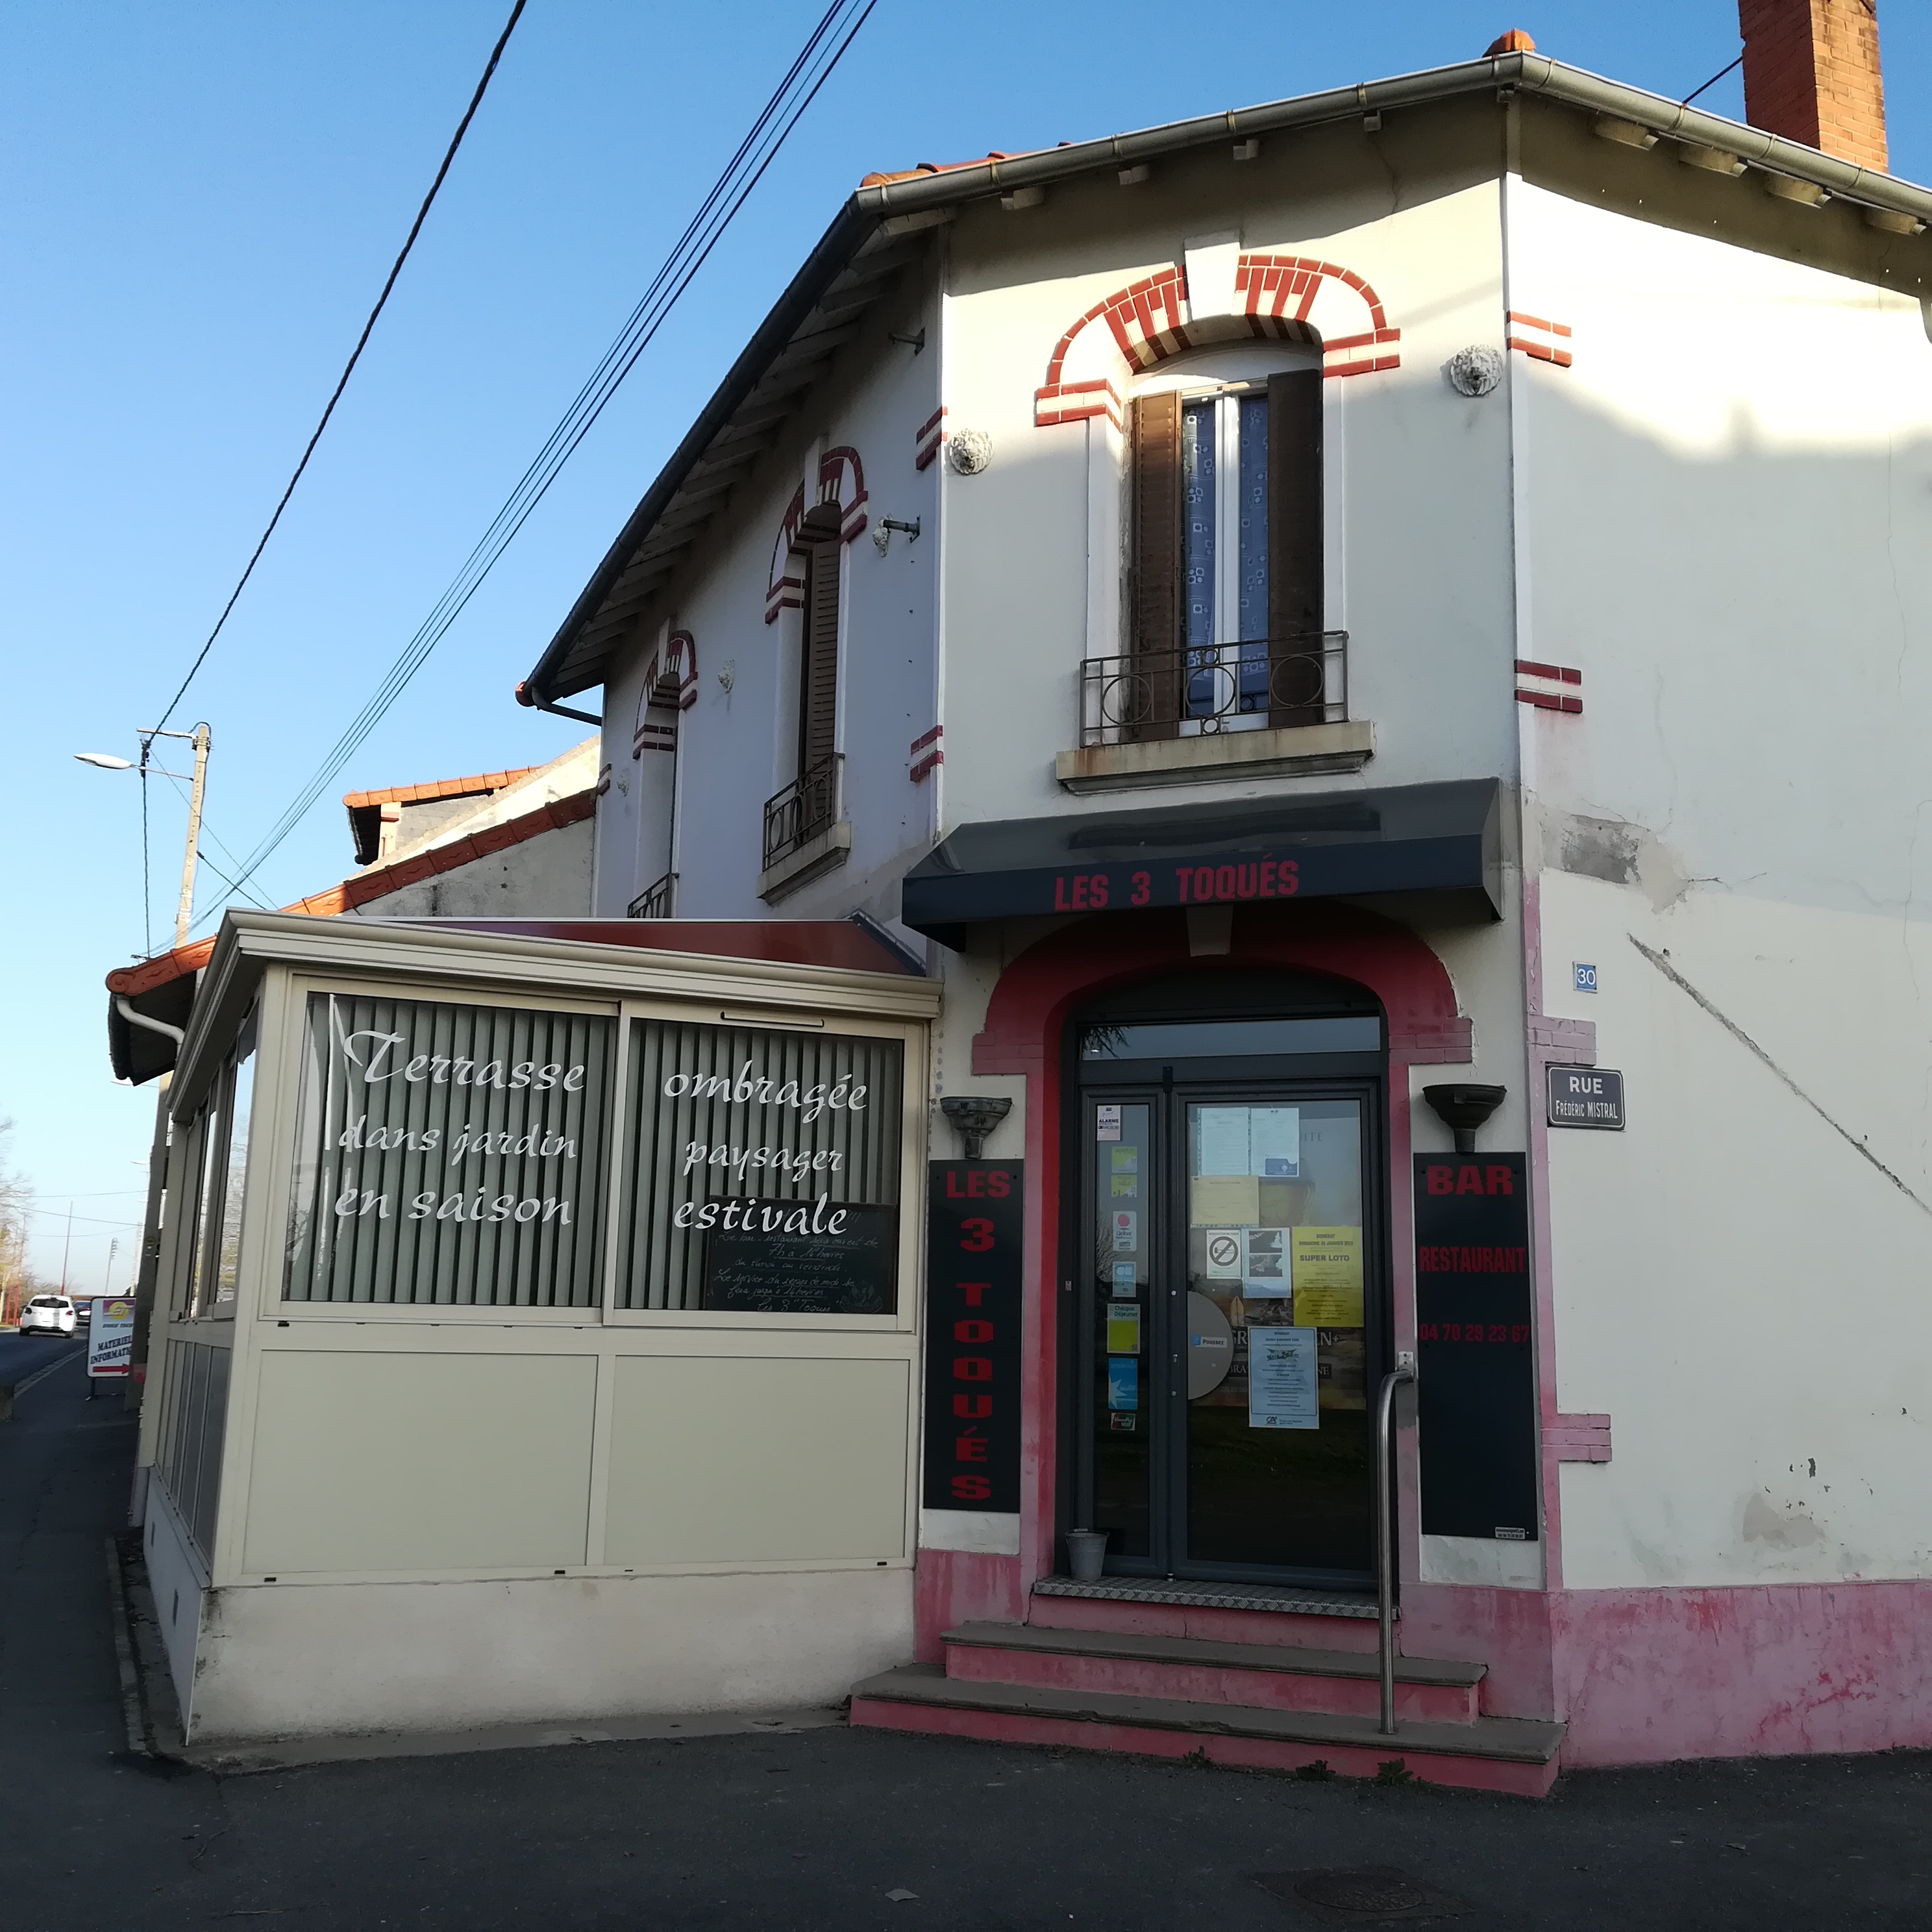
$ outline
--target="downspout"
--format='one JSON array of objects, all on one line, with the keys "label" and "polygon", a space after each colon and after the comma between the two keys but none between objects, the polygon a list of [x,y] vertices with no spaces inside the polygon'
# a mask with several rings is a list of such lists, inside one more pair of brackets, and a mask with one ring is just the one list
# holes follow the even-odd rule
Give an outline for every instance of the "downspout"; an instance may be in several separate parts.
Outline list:
[{"label": "downspout", "polygon": [[[130,1352],[130,1372],[124,1389],[124,1408],[137,1413],[146,1396],[158,1284],[161,1237],[160,1222],[166,1191],[170,1147],[168,1107],[171,1076],[164,1074],[159,1080],[140,1253],[134,1286],[135,1319]],[[136,1526],[144,1522],[149,1464],[142,1462],[137,1453],[129,1521]],[[138,1020],[138,1015],[123,1015]]]},{"label": "downspout", "polygon": [[141,1014],[134,1008],[126,995],[116,995],[116,1010],[126,1023],[162,1034],[170,1038],[178,1046],[184,1041],[184,1032],[183,1029]]}]

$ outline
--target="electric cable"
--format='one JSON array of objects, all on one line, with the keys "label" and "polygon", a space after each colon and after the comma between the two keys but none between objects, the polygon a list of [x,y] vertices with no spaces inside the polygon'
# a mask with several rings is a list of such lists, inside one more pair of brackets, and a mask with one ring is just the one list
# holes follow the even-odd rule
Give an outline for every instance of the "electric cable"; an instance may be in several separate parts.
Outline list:
[{"label": "electric cable", "polygon": [[245,884],[306,815],[402,693],[488,574],[616,392],[830,76],[876,4],[876,0],[833,0],[605,353],[437,603],[316,770],[250,855],[236,884]]},{"label": "electric cable", "polygon": [[[278,910],[258,894],[245,886],[237,885],[235,880],[214,864],[197,842],[196,856],[199,863],[207,867],[220,881],[241,892],[262,910]],[[231,865],[238,870],[242,862],[214,831],[204,811],[200,826],[201,832],[220,849]],[[163,772],[184,802],[191,802],[191,795],[183,789],[181,782],[170,773]]]},{"label": "electric cable", "polygon": [[1743,64],[1745,56],[1742,52],[1733,61],[1688,95],[1680,102],[1679,105],[1688,105]]},{"label": "electric cable", "polygon": [[95,1216],[68,1214],[68,1211],[55,1208],[28,1206],[17,1210],[37,1217],[63,1220],[70,1219],[75,1222],[112,1228],[124,1228],[142,1225],[139,1220],[119,1220]]},{"label": "electric cable", "polygon": [[527,0],[514,0],[512,8],[431,184],[333,392],[263,532],[212,630],[159,719],[159,727],[165,727],[220,635],[274,531],[346,387],[493,77]]},{"label": "electric cable", "polygon": [[152,890],[150,874],[150,844],[148,790],[147,744],[144,742],[140,770],[141,804],[144,944],[143,956],[152,956],[153,951],[152,937]]}]

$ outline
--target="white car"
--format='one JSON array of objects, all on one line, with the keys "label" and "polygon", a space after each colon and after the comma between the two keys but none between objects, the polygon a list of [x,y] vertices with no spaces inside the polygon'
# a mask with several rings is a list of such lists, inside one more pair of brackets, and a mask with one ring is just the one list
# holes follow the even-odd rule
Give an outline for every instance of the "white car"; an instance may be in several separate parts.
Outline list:
[{"label": "white car", "polygon": [[71,1336],[76,1332],[78,1318],[74,1303],[68,1296],[43,1294],[32,1298],[22,1310],[19,1327],[20,1333],[51,1332]]}]

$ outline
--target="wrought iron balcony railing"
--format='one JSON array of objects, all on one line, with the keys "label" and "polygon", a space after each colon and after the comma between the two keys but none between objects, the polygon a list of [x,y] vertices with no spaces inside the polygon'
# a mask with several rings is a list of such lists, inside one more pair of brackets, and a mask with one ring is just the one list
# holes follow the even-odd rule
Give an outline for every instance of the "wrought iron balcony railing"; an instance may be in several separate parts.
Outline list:
[{"label": "wrought iron balcony railing", "polygon": [[799,778],[766,802],[764,816],[763,868],[767,872],[801,849],[814,838],[838,822],[842,815],[843,754],[833,754],[808,769]]},{"label": "wrought iron balcony railing", "polygon": [[674,917],[677,874],[668,872],[631,902],[627,909],[627,917],[635,920],[662,920]]},{"label": "wrought iron balcony railing", "polygon": [[1080,742],[1083,747],[1168,739],[1263,727],[1284,728],[1345,722],[1347,719],[1346,632],[1336,631],[1085,660],[1082,663]]}]

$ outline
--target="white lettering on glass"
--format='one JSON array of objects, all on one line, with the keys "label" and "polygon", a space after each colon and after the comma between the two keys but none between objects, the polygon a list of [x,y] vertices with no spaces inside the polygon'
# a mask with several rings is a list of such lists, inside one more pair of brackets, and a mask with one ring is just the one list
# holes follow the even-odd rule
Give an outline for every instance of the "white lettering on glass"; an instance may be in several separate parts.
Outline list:
[{"label": "white lettering on glass", "polygon": [[843,1233],[850,1210],[830,1207],[829,1196],[821,1192],[809,1210],[802,1204],[772,1203],[755,1200],[680,1203],[672,1220],[676,1228],[705,1230],[716,1227],[728,1231],[755,1233],[836,1235]]},{"label": "white lettering on glass", "polygon": [[338,1035],[347,1066],[367,1084],[379,1084],[400,1076],[406,1084],[447,1084],[502,1090],[532,1086],[544,1090],[556,1088],[573,1093],[584,1090],[587,1066],[582,1064],[566,1066],[562,1063],[518,1062],[507,1070],[502,1060],[493,1060],[480,1066],[470,1060],[418,1053],[394,1064],[393,1058],[406,1042],[405,1034],[365,1028]]},{"label": "white lettering on glass", "polygon": [[729,1072],[710,1075],[676,1073],[665,1077],[662,1090],[666,1098],[716,1099],[734,1105],[757,1104],[799,1109],[808,1124],[829,1110],[863,1111],[867,1088],[862,1084],[849,1084],[849,1076],[828,1089],[820,1082],[801,1090],[799,1082],[788,1079],[774,1090],[769,1076],[753,1077],[753,1062],[747,1060],[735,1077]]}]

